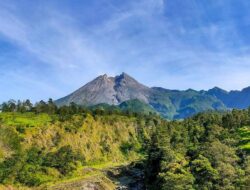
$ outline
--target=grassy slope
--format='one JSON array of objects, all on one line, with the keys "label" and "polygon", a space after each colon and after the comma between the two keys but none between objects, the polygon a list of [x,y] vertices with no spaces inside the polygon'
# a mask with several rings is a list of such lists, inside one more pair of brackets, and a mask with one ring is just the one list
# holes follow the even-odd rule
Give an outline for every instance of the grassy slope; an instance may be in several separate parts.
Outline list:
[{"label": "grassy slope", "polygon": [[117,163],[109,162],[104,162],[106,163],[94,164],[80,167],[74,172],[72,176],[70,176],[43,184],[41,186],[37,187],[28,187],[17,185],[19,186],[5,185],[0,185],[0,190],[32,190],[30,189],[44,190],[65,189],[65,187],[72,188],[78,184],[82,184],[80,185],[83,186],[83,184],[91,182],[91,184],[98,184],[99,187],[100,185],[100,189],[104,188],[106,190],[114,190],[116,187],[116,182],[112,181],[106,176],[105,171],[107,171],[110,169],[118,167],[122,167],[127,166],[130,162]]},{"label": "grassy slope", "polygon": [[0,116],[0,122],[5,125],[10,126],[19,126],[28,127],[43,126],[51,122],[51,117],[46,114],[41,114],[37,115],[33,113],[27,113],[23,114],[19,113],[1,113]]},{"label": "grassy slope", "polygon": [[[67,145],[71,146],[74,152],[78,152],[84,158],[83,165],[80,164],[75,172],[70,175],[65,177],[55,176],[48,177],[48,181],[53,184],[57,181],[62,180],[76,179],[95,174],[95,173],[85,173],[84,167],[95,167],[104,168],[142,158],[143,155],[139,152],[141,147],[137,131],[138,125],[135,118],[115,115],[116,116],[101,116],[93,117],[92,115],[88,115],[85,117],[77,115],[72,117],[69,121],[60,122],[56,116],[51,117],[46,114],[42,114],[38,115],[30,113],[20,114],[22,113],[0,113],[0,134],[2,138],[0,138],[0,162],[11,156],[21,147],[22,151],[24,152],[32,147],[36,147],[42,149],[44,153],[57,151],[61,147]],[[143,134],[148,134],[145,130]],[[14,138],[16,141],[12,142]],[[21,144],[17,145],[19,141]],[[52,172],[54,176],[55,171]]]},{"label": "grassy slope", "polygon": [[239,133],[241,137],[241,143],[240,147],[244,150],[248,152],[250,152],[250,126],[246,126],[244,127],[243,127],[239,129]]},{"label": "grassy slope", "polygon": [[[119,149],[123,142],[131,142],[138,143],[136,135],[136,124],[134,118],[129,118],[121,116],[100,116],[96,119],[89,115],[85,118],[79,116],[75,116],[69,121],[62,122],[56,121],[52,123],[52,119],[46,114],[38,115],[27,113],[29,114],[11,113],[2,113],[0,117],[3,126],[8,126],[15,131],[23,138],[22,147],[28,148],[35,145],[36,146],[42,148],[46,151],[55,151],[56,149],[65,145],[70,145],[75,150],[81,151],[84,155],[87,163],[109,160],[115,161],[115,159],[120,160],[124,159],[124,156]],[[103,150],[104,146],[109,150],[104,153]],[[21,133],[18,132],[22,128]]]}]

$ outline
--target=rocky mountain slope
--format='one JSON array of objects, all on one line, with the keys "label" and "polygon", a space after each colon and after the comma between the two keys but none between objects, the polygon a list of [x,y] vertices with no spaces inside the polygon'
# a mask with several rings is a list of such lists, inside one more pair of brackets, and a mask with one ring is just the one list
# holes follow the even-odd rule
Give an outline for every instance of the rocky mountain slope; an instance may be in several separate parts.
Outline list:
[{"label": "rocky mountain slope", "polygon": [[138,99],[148,103],[148,100],[151,89],[139,83],[134,79],[128,75],[124,73],[120,75],[115,77],[109,77],[105,74],[98,77],[71,94],[61,99],[57,100],[57,105],[67,105],[73,102],[82,105],[94,105],[102,103],[117,105],[125,101],[134,99]]},{"label": "rocky mountain slope", "polygon": [[[109,77],[105,74],[100,76],[69,95],[56,101],[56,105],[68,105],[72,102],[80,105],[91,106],[101,104],[117,105],[124,104],[133,110],[133,106],[145,110],[150,110],[149,108],[157,112],[166,118],[171,119],[176,119],[185,118],[197,113],[212,110],[223,111],[232,108],[247,108],[250,104],[250,87],[242,90],[243,91],[232,91],[228,92],[217,87],[207,91],[198,91],[190,89],[182,91],[178,90],[170,90],[158,87],[150,88],[140,83],[126,73],[122,73],[121,75],[113,77]],[[140,101],[141,105],[137,102],[130,101],[135,99]],[[146,104],[148,108],[144,108]]]}]

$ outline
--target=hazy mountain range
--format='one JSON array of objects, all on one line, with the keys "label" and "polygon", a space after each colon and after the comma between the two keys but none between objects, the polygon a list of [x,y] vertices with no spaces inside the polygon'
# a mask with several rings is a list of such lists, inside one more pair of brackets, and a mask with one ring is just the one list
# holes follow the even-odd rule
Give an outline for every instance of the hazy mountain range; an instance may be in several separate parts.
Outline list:
[{"label": "hazy mountain range", "polygon": [[145,112],[156,112],[169,119],[175,119],[184,118],[200,112],[211,110],[224,111],[228,109],[237,108],[242,109],[250,106],[250,87],[246,88],[241,91],[226,91],[217,87],[211,89],[207,91],[204,90],[198,91],[192,89],[184,90],[171,90],[158,87],[148,87],[140,83],[126,73],[122,73],[121,75],[113,77],[108,77],[107,74],[99,76],[74,92],[56,101],[56,104],[61,105],[68,105],[73,102],[79,105],[90,106],[102,104],[118,106],[123,109],[128,109]]}]

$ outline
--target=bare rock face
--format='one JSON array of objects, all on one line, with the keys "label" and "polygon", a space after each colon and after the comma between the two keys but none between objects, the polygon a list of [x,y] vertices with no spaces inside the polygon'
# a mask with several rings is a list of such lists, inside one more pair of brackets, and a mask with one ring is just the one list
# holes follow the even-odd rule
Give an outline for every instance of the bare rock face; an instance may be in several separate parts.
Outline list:
[{"label": "bare rock face", "polygon": [[148,103],[149,94],[151,89],[141,84],[131,77],[125,73],[122,73],[120,76],[116,76],[115,79],[115,84],[114,88],[116,92],[116,98],[119,104],[120,103],[128,100],[137,99],[138,99],[144,102]]},{"label": "bare rock face", "polygon": [[102,103],[105,103],[113,105],[117,105],[125,101],[133,99],[138,99],[146,103],[148,103],[149,94],[151,89],[141,84],[131,77],[125,73],[122,73],[121,75],[114,77],[109,77],[105,74],[98,77],[85,85],[71,94],[67,96],[56,101],[57,105],[68,105],[72,102],[81,105],[94,105]]}]

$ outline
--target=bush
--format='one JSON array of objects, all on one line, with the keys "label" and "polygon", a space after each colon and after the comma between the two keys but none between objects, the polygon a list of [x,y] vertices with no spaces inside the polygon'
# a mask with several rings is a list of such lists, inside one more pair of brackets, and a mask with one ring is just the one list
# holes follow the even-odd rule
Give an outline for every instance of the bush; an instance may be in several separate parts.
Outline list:
[{"label": "bush", "polygon": [[44,165],[48,167],[53,167],[57,169],[64,175],[70,174],[70,173],[76,169],[77,162],[80,158],[78,155],[73,152],[72,148],[68,145],[69,146],[64,146],[60,148],[57,152],[52,152],[47,154],[45,160]]}]

